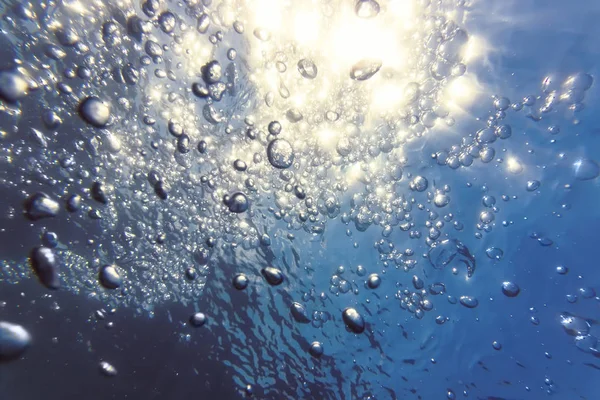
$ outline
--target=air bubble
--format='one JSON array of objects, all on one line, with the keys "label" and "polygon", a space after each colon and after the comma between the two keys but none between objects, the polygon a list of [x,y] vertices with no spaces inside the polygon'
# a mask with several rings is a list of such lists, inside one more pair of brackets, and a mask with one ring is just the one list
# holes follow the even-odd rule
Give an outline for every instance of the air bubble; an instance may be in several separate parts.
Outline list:
[{"label": "air bubble", "polygon": [[586,90],[590,89],[593,83],[593,79],[592,76],[586,73],[578,73],[571,76],[563,83],[563,87],[569,90],[588,91]]},{"label": "air bubble", "polygon": [[277,286],[283,283],[284,279],[284,275],[283,274],[279,269],[273,267],[268,267],[262,268],[261,273],[265,279],[269,284],[273,286]]},{"label": "air bubble", "polygon": [[518,285],[514,283],[509,281],[506,281],[502,283],[502,291],[505,296],[510,297],[515,297],[519,295],[520,291],[520,289]]},{"label": "air bubble", "polygon": [[296,322],[304,324],[308,323],[311,321],[305,308],[303,305],[297,302],[292,303],[292,304],[290,308],[291,314]]},{"label": "air bubble", "polygon": [[202,13],[198,18],[197,25],[197,31],[203,34],[207,32],[210,24],[210,19],[209,15]]},{"label": "air bubble", "polygon": [[56,248],[58,245],[58,237],[56,233],[52,232],[44,232],[42,236],[42,242],[45,247],[52,248]]},{"label": "air bubble", "polygon": [[180,134],[182,135],[178,137],[177,142],[177,151],[182,154],[187,154],[190,150],[190,140],[189,136],[185,134]]},{"label": "air bubble", "polygon": [[189,281],[194,281],[198,276],[197,270],[192,267],[188,267],[185,271],[185,278]]},{"label": "air bubble", "polygon": [[156,42],[152,40],[148,40],[145,45],[145,50],[147,54],[151,57],[155,58],[161,56],[162,56],[163,52],[162,47]]},{"label": "air bubble", "polygon": [[498,260],[502,259],[504,254],[501,248],[491,247],[487,249],[486,250],[486,255],[491,259]]},{"label": "air bubble", "polygon": [[242,213],[248,210],[249,204],[247,197],[244,193],[239,192],[232,194],[226,203],[229,209],[233,213]]},{"label": "air bubble", "polygon": [[161,30],[166,33],[171,33],[175,29],[176,21],[176,17],[173,13],[169,11],[165,11],[159,16],[158,21]]},{"label": "air bubble", "polygon": [[377,16],[380,11],[380,7],[377,1],[373,0],[357,0],[355,7],[355,11],[356,15],[360,18],[373,18]]},{"label": "air bubble", "polygon": [[312,60],[308,59],[302,59],[297,63],[298,70],[303,77],[307,79],[315,79],[317,75],[318,71],[317,67]]},{"label": "air bubble", "polygon": [[208,146],[207,142],[203,140],[202,140],[198,142],[197,149],[199,153],[204,154],[206,153]]},{"label": "air bubble", "polygon": [[41,192],[39,192],[29,197],[25,202],[25,214],[27,218],[34,221],[45,218],[56,217],[60,211],[60,207],[59,203],[46,194]]},{"label": "air bubble", "polygon": [[559,319],[560,323],[568,334],[572,336],[583,336],[587,335],[590,331],[591,327],[590,323],[583,318],[577,316],[569,313],[565,312],[560,314]]},{"label": "air bubble", "polygon": [[486,148],[481,149],[479,153],[480,158],[483,163],[487,163],[491,162],[494,159],[495,155],[495,151],[493,148],[489,147],[484,147]]},{"label": "air bubble", "polygon": [[424,285],[424,284],[423,280],[416,275],[413,275],[412,279],[413,287],[418,290],[419,290],[423,289]]},{"label": "air bubble", "polygon": [[443,193],[436,193],[433,200],[435,206],[440,208],[444,207],[450,203],[450,197],[447,195]]},{"label": "air bubble", "polygon": [[475,308],[477,307],[479,303],[477,299],[475,297],[469,296],[461,296],[460,299],[460,304],[468,308]]},{"label": "air bubble", "polygon": [[23,354],[31,344],[32,339],[30,334],[23,326],[5,321],[0,321],[0,362],[15,360]]},{"label": "air bubble", "polygon": [[199,312],[192,315],[189,320],[190,324],[194,327],[202,327],[207,322],[207,318],[205,314],[200,312]]},{"label": "air bubble", "polygon": [[236,33],[240,34],[244,33],[245,29],[245,28],[242,22],[237,20],[233,22],[233,27],[236,32]]},{"label": "air bubble", "polygon": [[568,267],[560,265],[556,267],[556,272],[561,275],[565,275],[567,274],[569,270]]},{"label": "air bubble", "polygon": [[249,283],[249,280],[245,274],[236,274],[232,282],[234,287],[238,290],[242,290],[246,289]]},{"label": "air bubble", "polygon": [[539,188],[541,184],[539,181],[535,180],[529,180],[531,181],[527,181],[526,188],[527,191],[531,192],[535,191]]},{"label": "air bubble", "polygon": [[261,41],[266,42],[270,40],[271,38],[271,34],[268,30],[261,28],[256,28],[253,32],[254,36]]},{"label": "air bubble", "polygon": [[72,213],[75,212],[79,210],[81,206],[81,196],[77,195],[70,195],[67,200],[66,203],[66,210]]},{"label": "air bubble", "polygon": [[418,192],[422,192],[426,190],[428,186],[428,182],[426,178],[421,176],[416,176],[410,183],[409,185],[410,189]]},{"label": "air bubble", "polygon": [[102,101],[98,97],[92,96],[82,101],[79,106],[79,112],[84,121],[93,126],[99,128],[104,127],[108,124],[110,117],[110,104]]},{"label": "air bubble", "polygon": [[57,256],[51,248],[43,247],[35,247],[30,254],[30,262],[33,269],[37,275],[40,282],[49,289],[56,290],[60,287],[59,268],[59,262]]},{"label": "air bubble", "polygon": [[365,323],[363,318],[356,309],[350,307],[343,310],[342,314],[343,320],[347,328],[352,332],[358,334],[364,332],[365,328]]},{"label": "air bubble", "polygon": [[246,171],[247,167],[247,164],[243,161],[238,159],[234,161],[233,166],[236,171],[242,172]]},{"label": "air bubble", "polygon": [[507,139],[511,137],[512,133],[512,129],[510,125],[500,125],[495,128],[495,133],[498,138],[503,139]]},{"label": "air bubble", "polygon": [[496,199],[494,196],[488,195],[486,195],[482,197],[482,204],[487,207],[489,208],[493,207],[496,203]]},{"label": "air bubble", "polygon": [[218,61],[212,60],[201,68],[202,77],[206,84],[213,84],[219,82],[222,76],[222,69]]},{"label": "air bubble", "polygon": [[294,153],[291,145],[286,140],[282,139],[275,139],[268,144],[267,150],[267,154],[269,161],[273,167],[280,169],[284,169],[288,168],[293,164],[294,158]]},{"label": "air bubble", "polygon": [[596,161],[588,159],[582,158],[573,163],[573,173],[575,178],[582,181],[596,179],[600,174],[600,167]]},{"label": "air bubble", "polygon": [[107,204],[108,203],[108,199],[105,192],[104,186],[102,183],[98,182],[94,182],[92,185],[91,190],[91,194],[93,199],[98,202],[103,204]]},{"label": "air bubble", "polygon": [[578,289],[578,292],[581,297],[585,299],[590,299],[596,297],[596,293],[594,289],[590,287],[585,287]]},{"label": "air bubble", "polygon": [[492,223],[495,219],[495,217],[493,213],[489,211],[482,211],[480,214],[480,219],[481,223],[486,224],[488,224]]},{"label": "air bubble", "polygon": [[28,95],[29,86],[26,80],[18,73],[7,71],[0,71],[0,98],[9,103],[15,103]]},{"label": "air bubble", "polygon": [[100,371],[104,376],[109,377],[113,377],[117,375],[117,369],[109,363],[105,361],[101,361],[99,365]]},{"label": "air bubble", "polygon": [[437,49],[438,55],[447,61],[451,63],[461,61],[462,57],[463,50],[469,39],[468,35],[465,31],[461,29],[457,29],[452,36],[447,40],[441,43]]},{"label": "air bubble", "polygon": [[358,265],[356,271],[356,272],[358,276],[362,276],[366,275],[367,272],[364,266],[360,265]]},{"label": "air bubble", "polygon": [[235,60],[237,56],[237,51],[233,48],[229,48],[227,52],[227,57],[230,61],[234,61]]},{"label": "air bubble", "polygon": [[324,350],[323,346],[321,342],[316,341],[311,343],[309,351],[312,356],[316,358],[320,358],[324,352]]},{"label": "air bubble", "polygon": [[489,144],[495,142],[497,138],[497,136],[494,129],[490,128],[486,128],[479,130],[476,135],[476,138],[479,143],[484,144]]},{"label": "air bubble", "polygon": [[371,289],[375,289],[379,287],[381,283],[381,278],[376,274],[371,274],[367,279],[367,286]]},{"label": "air bubble", "polygon": [[572,304],[577,302],[578,298],[578,296],[574,294],[567,294],[566,297],[567,302],[568,302]]},{"label": "air bubble", "polygon": [[357,63],[352,66],[350,74],[350,78],[354,80],[361,81],[365,81],[373,77],[380,69],[382,65],[382,61],[375,59],[363,59]]},{"label": "air bubble", "polygon": [[121,276],[116,265],[105,265],[100,269],[99,276],[99,280],[102,285],[103,286],[108,289],[117,289],[122,285],[123,281]]},{"label": "air bubble", "polygon": [[509,108],[510,106],[510,100],[504,97],[499,97],[494,100],[494,106],[496,109],[497,110],[503,111]]}]

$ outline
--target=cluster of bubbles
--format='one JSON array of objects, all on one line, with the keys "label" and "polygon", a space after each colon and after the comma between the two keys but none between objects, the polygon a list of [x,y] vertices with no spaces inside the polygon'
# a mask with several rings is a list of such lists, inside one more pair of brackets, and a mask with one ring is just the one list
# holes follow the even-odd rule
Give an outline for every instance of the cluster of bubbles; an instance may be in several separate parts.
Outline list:
[{"label": "cluster of bubbles", "polygon": [[[526,117],[536,122],[540,122],[553,111],[568,110],[576,117],[576,113],[584,108],[583,102],[587,92],[593,84],[593,79],[591,75],[584,73],[577,73],[565,79],[561,84],[551,77],[544,78],[541,85],[541,93],[528,95],[517,101],[512,101],[505,97],[496,96],[493,102],[495,113],[491,114],[485,122],[486,126],[463,139],[461,144],[454,146],[450,149],[438,152],[432,155],[439,165],[445,165],[453,169],[470,166],[475,159],[479,159],[484,163],[490,163],[496,159],[495,141],[511,138],[513,129],[510,124],[504,122],[507,118],[509,113],[525,113]],[[589,159],[581,159],[573,162],[573,174],[576,179],[581,180],[595,179],[600,173],[597,162]],[[510,158],[507,162],[507,172],[517,175],[523,172],[523,166],[519,160]],[[536,191],[542,184],[536,180],[529,180],[526,187],[527,191]],[[551,124],[546,130],[551,136],[560,134],[560,127]]]},{"label": "cluster of bubbles", "polygon": [[[423,279],[421,271],[461,273],[470,279],[477,269],[474,255],[453,235],[466,227],[452,211],[452,188],[413,170],[404,147],[421,140],[440,126],[451,128],[456,122],[446,100],[451,87],[467,74],[469,34],[462,25],[466,2],[413,1],[410,13],[373,0],[359,0],[350,6],[338,0],[317,7],[315,23],[320,31],[319,45],[309,39],[312,26],[300,26],[295,38],[280,30],[275,21],[254,16],[266,10],[244,1],[148,1],[92,2],[83,9],[80,2],[17,2],[3,11],[4,27],[10,34],[14,58],[0,69],[1,151],[0,185],[22,196],[23,214],[35,229],[52,219],[65,220],[75,228],[95,226],[101,233],[88,240],[90,251],[62,241],[59,233],[43,230],[41,245],[31,249],[27,262],[3,262],[0,277],[14,283],[34,273],[45,288],[88,292],[105,303],[130,305],[149,313],[157,303],[176,301],[188,304],[201,296],[211,264],[216,255],[291,244],[297,235],[320,241],[332,219],[362,232],[375,227],[382,232],[374,244],[383,268],[393,266],[412,275],[412,284],[396,290],[399,307],[420,319],[434,308],[433,298],[447,293],[445,283]],[[430,154],[436,165],[468,169],[475,162],[505,164],[509,174],[521,174],[525,168],[519,160],[498,158],[494,145],[513,135],[508,115],[517,112],[538,123],[553,110],[567,108],[575,120],[594,78],[580,72],[559,83],[546,77],[538,94],[515,101],[497,95],[492,100],[493,111],[478,130],[466,133],[458,144]],[[383,277],[358,266],[352,280],[341,266],[330,278],[329,294],[336,296],[381,288]],[[0,358],[15,358],[25,350],[32,339],[22,326],[0,321]],[[499,208],[493,195],[485,193],[475,226],[477,238],[496,227]],[[335,38],[336,30],[344,31],[346,20],[369,29],[388,24],[390,30],[372,30],[367,45],[352,35],[346,50]],[[295,322],[320,327],[334,317],[323,311],[308,312],[303,302],[293,302],[289,310]],[[346,307],[337,315],[351,333],[369,332],[359,307]],[[595,160],[580,158],[572,164],[573,178],[583,181],[598,178],[600,167]],[[289,283],[283,266],[260,265],[264,284],[275,287]],[[573,316],[564,316],[579,344],[592,350],[597,342]],[[253,281],[241,271],[230,279],[235,290],[244,291]],[[475,296],[461,295],[447,300],[473,309],[480,303]],[[500,288],[505,297],[517,297],[521,289],[516,282],[504,281]],[[364,51],[384,36],[394,38],[394,47]],[[188,320],[193,327],[203,327],[210,317],[199,311]],[[417,242],[413,248],[398,249],[398,231]],[[503,249],[491,246],[484,252],[490,260],[501,261]],[[311,342],[309,352],[316,359],[325,352],[322,342]],[[525,190],[536,193],[543,183],[528,179]],[[117,369],[102,361],[102,373],[113,377]],[[423,268],[415,272],[420,256],[414,249],[425,249]],[[543,247],[554,244],[548,237],[535,236]],[[276,9],[282,14],[295,11],[288,3]],[[559,135],[560,127],[551,125],[548,134]],[[440,314],[435,320],[440,325],[449,320]],[[15,210],[10,218],[24,218]]]},{"label": "cluster of bubbles", "polygon": [[344,294],[350,292],[358,293],[358,289],[355,284],[353,289],[353,282],[350,282],[344,278],[345,266],[339,266],[336,270],[335,274],[331,276],[330,281],[330,286],[329,290],[333,295],[337,295]]},{"label": "cluster of bubbles", "polygon": [[400,307],[410,312],[418,319],[422,319],[424,316],[426,311],[431,311],[433,308],[433,303],[428,297],[429,294],[434,295],[439,295],[444,293],[444,285],[439,283],[433,284],[429,287],[429,292],[425,289],[423,280],[416,275],[413,275],[412,282],[414,290],[406,289],[397,291],[397,296],[400,300]]},{"label": "cluster of bubbles", "polygon": [[[101,287],[119,290],[119,300],[151,311],[153,302],[176,299],[187,303],[201,292],[205,276],[188,269],[200,270],[220,248],[255,248],[270,244],[272,236],[292,238],[294,230],[303,230],[317,237],[323,234],[328,220],[339,217],[362,232],[372,225],[382,226],[384,239],[378,245],[383,257],[409,269],[415,264],[408,251],[398,255],[388,238],[396,225],[418,239],[420,232],[411,221],[412,199],[404,193],[402,145],[425,134],[438,119],[449,115],[439,100],[446,86],[466,71],[463,55],[469,36],[457,21],[445,17],[446,6],[425,2],[416,4],[412,16],[420,20],[393,32],[409,52],[402,63],[387,56],[391,49],[351,61],[346,72],[330,68],[326,47],[311,50],[297,38],[295,47],[285,35],[277,36],[253,20],[241,21],[253,12],[230,4],[170,3],[156,0],[116,5],[96,3],[82,13],[76,2],[53,5],[51,14],[44,4],[18,3],[4,12],[19,57],[0,74],[0,93],[5,111],[13,118],[2,133],[11,144],[11,160],[2,177],[5,187],[16,188],[30,173],[17,168],[26,157],[35,157],[35,179],[47,187],[28,196],[24,213],[31,220],[66,217],[73,221],[96,220],[107,234],[95,240],[103,242],[92,259],[99,271]],[[57,245],[32,250],[31,265],[46,287],[58,287],[58,265],[70,260],[89,261],[57,237]],[[376,2],[358,2],[349,21],[399,18]],[[381,110],[371,106],[381,86],[397,85],[394,107]],[[450,202],[448,187],[428,192],[434,205],[443,209]],[[82,272],[87,282],[95,278],[83,265],[71,264],[61,271],[70,288],[70,272]],[[322,29],[341,24],[344,13],[322,12]],[[418,175],[410,180],[409,188],[417,193],[428,190],[428,179]],[[443,223],[432,216],[428,241],[432,244],[440,237]],[[361,187],[344,212],[342,201],[359,183]],[[332,279],[332,285],[342,293],[351,289],[347,281]],[[28,132],[37,146],[13,138],[22,131]],[[6,270],[8,280],[18,280],[28,272]],[[99,289],[94,294],[103,300],[116,298]],[[24,125],[37,114],[41,117],[39,126]],[[265,218],[273,222],[262,228],[256,223]],[[277,79],[277,94],[267,83]],[[34,37],[29,34],[32,25],[40,31]],[[169,267],[160,267],[161,260],[170,260]],[[135,224],[128,223],[132,214],[138,218]],[[144,287],[134,285],[151,277]],[[278,234],[279,225],[288,234]],[[323,82],[330,82],[323,94]]]}]

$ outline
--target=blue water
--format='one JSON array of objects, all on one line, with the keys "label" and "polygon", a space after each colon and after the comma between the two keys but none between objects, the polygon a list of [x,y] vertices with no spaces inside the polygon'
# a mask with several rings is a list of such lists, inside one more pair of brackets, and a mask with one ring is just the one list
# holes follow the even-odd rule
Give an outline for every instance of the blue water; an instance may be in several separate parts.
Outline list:
[{"label": "blue water", "polygon": [[[217,399],[255,398],[260,399],[597,399],[600,358],[598,315],[600,276],[597,264],[600,178],[577,180],[577,160],[600,160],[600,121],[597,117],[599,64],[600,4],[588,0],[499,2],[474,0],[465,14],[464,29],[485,43],[486,53],[468,65],[469,76],[476,80],[480,97],[451,112],[456,124],[438,124],[420,138],[403,144],[404,172],[397,192],[407,203],[417,236],[396,227],[387,238],[375,223],[363,232],[340,216],[331,219],[322,235],[311,234],[308,228],[294,230],[268,212],[254,214],[249,224],[260,233],[269,233],[271,244],[228,246],[211,251],[208,267],[198,267],[194,247],[205,240],[204,229],[193,218],[168,224],[165,209],[194,201],[198,178],[173,174],[170,203],[145,209],[142,200],[107,211],[101,224],[87,217],[67,217],[33,223],[20,216],[24,198],[41,189],[61,198],[74,187],[90,187],[93,176],[80,176],[68,185],[55,159],[20,156],[34,139],[16,135],[31,127],[42,129],[38,115],[43,105],[61,104],[51,92],[30,94],[17,117],[2,103],[0,122],[3,161],[0,234],[0,320],[23,325],[34,339],[20,359],[0,363],[0,399]],[[542,81],[548,76],[557,91],[569,76],[586,73],[595,81],[574,113],[565,102],[538,120],[535,108],[508,109],[501,123],[511,125],[511,138],[496,141],[494,161],[453,169],[430,156],[465,144],[496,113],[493,95],[519,102],[527,95],[544,96]],[[65,266],[61,291],[50,291],[36,280],[26,260],[31,247],[39,245],[41,231],[57,231]],[[476,262],[472,277],[458,256],[445,268],[434,267],[428,254],[429,221],[446,221],[441,239],[461,241]],[[96,286],[97,264],[118,261],[133,284],[115,296]],[[445,293],[427,295],[434,309],[418,313],[401,308],[402,291],[417,292],[412,282],[414,274],[423,280],[426,294],[432,284],[444,282]],[[16,30],[10,21],[12,2],[1,2],[3,58],[30,58],[14,45]],[[166,245],[122,233],[138,230],[141,222],[168,230]],[[100,164],[111,160],[84,146],[85,151],[74,152],[77,163],[108,175]],[[345,328],[342,310],[353,306],[363,317],[367,328],[358,335]],[[404,254],[401,259],[417,261],[413,269],[405,271],[376,246],[380,241]],[[259,271],[268,264],[280,268],[286,278],[280,286],[269,286]],[[140,103],[138,87],[124,89],[111,82],[106,91]],[[490,197],[495,198],[493,229],[477,225]],[[434,207],[433,190],[449,185],[450,205],[446,209]],[[294,320],[289,309],[294,301],[303,304],[311,321],[305,325]],[[342,213],[352,208],[352,196],[363,188],[356,184],[339,197]],[[410,191],[411,178],[424,175],[430,184],[427,192]],[[586,336],[565,328],[568,315],[589,328]],[[51,148],[57,149],[75,149],[71,139],[55,134]],[[248,275],[249,287],[240,292],[231,285],[236,272]],[[195,329],[187,321],[195,311],[207,315],[207,325]],[[59,133],[82,131],[80,119],[65,121]],[[503,294],[502,282],[516,283],[521,290],[515,298]],[[114,377],[99,372],[99,361],[107,361],[119,371]],[[182,273],[190,265],[202,276],[190,284]],[[320,341],[325,352],[319,358],[309,354],[313,341]],[[473,309],[460,304],[461,296],[471,296],[479,302]],[[382,284],[373,290],[365,282],[375,272]],[[256,198],[256,208],[265,211],[272,197]],[[135,162],[113,165],[137,172]],[[36,168],[60,181],[51,185]],[[159,173],[176,170],[168,164],[158,165]],[[208,189],[201,189],[207,200],[219,197]],[[539,189],[527,190],[528,181],[540,181]],[[139,191],[147,190],[144,168]],[[248,49],[240,38],[238,55]],[[522,170],[511,174],[516,159]],[[561,129],[555,136],[548,130],[555,125]],[[15,68],[8,60],[1,70]],[[164,275],[152,272],[156,263]],[[188,223],[192,234],[181,228]]]}]

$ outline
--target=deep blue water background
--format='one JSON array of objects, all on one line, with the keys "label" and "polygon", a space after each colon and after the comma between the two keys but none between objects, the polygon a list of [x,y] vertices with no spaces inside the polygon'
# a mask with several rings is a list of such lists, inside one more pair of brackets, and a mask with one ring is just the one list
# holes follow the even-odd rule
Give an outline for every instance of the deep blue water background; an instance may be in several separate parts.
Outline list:
[{"label": "deep blue water background", "polygon": [[[600,290],[598,251],[600,180],[574,181],[571,166],[578,157],[600,160],[600,120],[597,115],[598,83],[587,92],[586,109],[577,116],[582,122],[574,126],[565,113],[555,113],[537,123],[520,115],[509,115],[514,137],[503,143],[507,153],[524,161],[525,172],[515,177],[493,163],[455,171],[437,166],[427,155],[460,140],[465,131],[481,127],[473,118],[458,120],[454,129],[428,136],[425,142],[408,147],[409,170],[451,187],[453,211],[466,227],[454,237],[464,242],[478,261],[475,276],[468,283],[443,274],[450,295],[476,295],[480,304],[474,310],[451,304],[441,297],[435,299],[435,309],[419,321],[398,307],[396,281],[409,287],[411,274],[391,269],[382,274],[383,284],[376,292],[361,288],[358,296],[345,295],[311,303],[308,308],[326,310],[333,318],[320,330],[292,323],[287,307],[312,285],[327,293],[328,281],[339,264],[351,270],[361,263],[371,272],[383,272],[372,244],[381,234],[373,228],[348,238],[341,222],[332,223],[322,244],[298,248],[299,262],[288,249],[262,250],[243,259],[214,260],[205,295],[194,306],[168,305],[157,308],[155,318],[137,315],[124,308],[106,319],[116,326],[106,330],[105,322],[87,321],[100,305],[81,296],[62,292],[50,295],[34,280],[12,285],[0,284],[0,318],[26,325],[34,337],[34,344],[21,361],[0,365],[0,399],[188,399],[242,399],[245,383],[255,384],[256,399],[301,398],[353,398],[443,399],[451,388],[458,398],[481,399],[597,399],[600,359],[578,350],[559,322],[559,314],[566,311],[589,319],[598,320],[599,301],[594,298],[567,303],[566,296],[585,286]],[[584,71],[598,78],[600,4],[592,1],[556,1],[480,2],[469,20],[469,31],[486,39],[493,52],[474,69],[488,96],[498,93],[513,100],[538,91],[542,78],[549,74],[559,82],[572,73]],[[284,288],[251,287],[247,292],[236,292],[229,282],[233,273],[243,268],[259,283],[258,264],[275,261],[281,265],[284,259],[290,264],[290,285]],[[496,217],[496,228],[482,239],[474,239],[474,227],[485,185],[502,210]],[[16,226],[0,237],[2,254],[25,254],[36,242]],[[340,311],[351,304],[363,312],[372,333],[356,336],[344,331]],[[210,329],[193,329],[184,323],[196,308],[208,314]],[[318,362],[308,355],[307,347],[312,340],[322,340],[327,353]],[[504,297],[499,287],[505,279],[519,283],[521,294],[515,298]],[[108,360],[120,371],[117,377],[109,380],[97,371],[100,359]],[[491,108],[491,99],[476,103],[467,111],[471,117],[485,117]],[[417,246],[417,255],[426,249],[397,232],[392,237],[398,248]],[[501,261],[489,260],[484,250],[492,245],[505,250]],[[525,190],[526,180],[540,179],[541,189],[533,194]],[[530,237],[535,232],[555,242],[546,248]],[[275,371],[278,377],[269,386],[254,383]],[[553,123],[561,126],[561,134],[552,138],[544,130]],[[20,199],[3,193],[2,202],[20,208]],[[434,317],[441,314],[451,318],[443,327],[435,324]],[[556,274],[558,264],[569,267],[568,275]],[[546,379],[553,380],[553,393],[548,395]],[[494,340],[503,343],[500,352],[491,347]],[[190,343],[180,339],[180,333],[191,335]],[[504,203],[502,194],[519,197]],[[509,227],[501,227],[501,220],[514,221]],[[420,259],[419,268],[427,268],[427,260]],[[496,147],[497,157],[503,157],[502,146]],[[531,316],[539,318],[539,326],[531,323]]]}]

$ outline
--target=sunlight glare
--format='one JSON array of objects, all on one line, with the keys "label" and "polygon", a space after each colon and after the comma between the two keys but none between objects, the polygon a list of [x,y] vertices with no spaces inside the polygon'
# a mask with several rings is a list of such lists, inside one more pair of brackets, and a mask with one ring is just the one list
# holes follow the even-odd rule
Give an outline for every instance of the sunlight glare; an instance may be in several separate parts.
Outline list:
[{"label": "sunlight glare", "polygon": [[486,57],[490,50],[490,49],[486,42],[482,38],[478,36],[471,36],[466,44],[462,50],[463,62],[467,64],[475,60]]},{"label": "sunlight glare", "polygon": [[253,7],[254,13],[254,23],[259,27],[268,30],[273,33],[280,31],[282,27],[282,18],[284,2],[279,0],[256,0]]},{"label": "sunlight glare", "polygon": [[315,11],[300,11],[295,15],[294,26],[294,37],[297,42],[302,45],[307,45],[315,43],[319,37],[320,27],[320,14]]},{"label": "sunlight glare", "polygon": [[316,135],[319,145],[323,148],[329,149],[333,149],[336,145],[339,134],[335,129],[327,128],[319,131],[316,131]]},{"label": "sunlight glare", "polygon": [[454,111],[461,111],[466,106],[473,103],[475,99],[482,94],[482,88],[475,78],[468,76],[463,76],[455,79],[451,84],[447,86],[443,95],[444,104],[450,109]]}]

